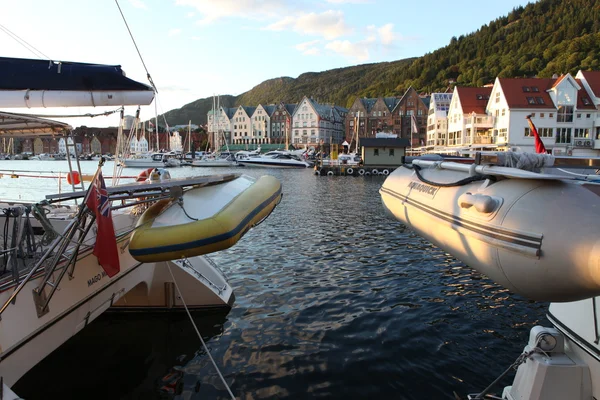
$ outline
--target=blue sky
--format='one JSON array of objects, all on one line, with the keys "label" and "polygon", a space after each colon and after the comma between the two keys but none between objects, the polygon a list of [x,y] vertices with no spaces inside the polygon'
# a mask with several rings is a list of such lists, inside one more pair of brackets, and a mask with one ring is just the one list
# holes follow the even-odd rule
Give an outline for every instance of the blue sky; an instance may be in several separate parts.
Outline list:
[{"label": "blue sky", "polygon": [[[422,55],[447,45],[452,37],[470,33],[492,20],[509,13],[515,7],[529,2],[520,0],[485,1],[477,0],[431,1],[379,0],[325,0],[317,1],[281,0],[118,0],[150,72],[159,90],[159,113],[177,108],[197,99],[219,94],[240,94],[268,79],[283,76],[296,77],[301,74],[360,64],[395,60]],[[128,77],[147,83],[145,72],[113,0],[20,0],[11,2],[0,14],[0,24],[18,35],[53,60],[74,61],[122,65]],[[31,58],[37,57],[0,31],[1,56]],[[70,121],[72,125],[105,126],[116,124],[114,117],[92,121]],[[154,106],[142,108],[142,118],[154,116]],[[127,112],[133,114],[135,107],[128,107]],[[81,109],[82,113],[93,112],[89,109]]]}]

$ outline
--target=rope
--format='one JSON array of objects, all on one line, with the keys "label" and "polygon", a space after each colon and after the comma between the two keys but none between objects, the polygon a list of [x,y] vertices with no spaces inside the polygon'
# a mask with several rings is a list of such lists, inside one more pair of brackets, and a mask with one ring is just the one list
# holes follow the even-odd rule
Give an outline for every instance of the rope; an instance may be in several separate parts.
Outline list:
[{"label": "rope", "polygon": [[172,272],[169,262],[166,263],[178,293],[181,299],[187,314],[200,340],[216,371],[232,399],[236,399],[232,392],[220,371],[215,361],[209,351],[195,323],[189,310],[175,278]]},{"label": "rope", "polygon": [[59,115],[36,114],[20,114],[22,115],[30,117],[54,118],[73,118],[86,117],[93,118],[99,116],[107,116],[115,113],[120,111],[124,109],[124,107],[120,107],[114,110],[101,113],[93,114],[89,113],[85,114],[81,114]]},{"label": "rope", "polygon": [[450,187],[461,186],[478,181],[488,180],[496,181],[496,177],[492,175],[481,175],[471,176],[460,180],[455,182],[445,183],[440,183],[431,181],[423,177],[420,172],[421,168],[420,166],[416,165],[402,164],[402,167],[409,169],[413,169],[419,180],[423,182],[432,186],[441,187]]},{"label": "rope", "polygon": [[140,51],[135,40],[129,27],[125,17],[118,2],[118,0],[114,0],[118,8],[124,22],[131,38],[138,54],[140,59],[147,74],[147,77],[151,85],[156,93],[158,93],[158,91],[156,87],[146,66]]}]

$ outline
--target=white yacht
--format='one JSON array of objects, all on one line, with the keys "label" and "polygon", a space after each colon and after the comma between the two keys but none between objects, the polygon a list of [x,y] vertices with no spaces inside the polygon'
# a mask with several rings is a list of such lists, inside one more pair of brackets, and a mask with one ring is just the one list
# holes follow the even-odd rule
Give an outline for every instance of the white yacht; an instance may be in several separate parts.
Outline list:
[{"label": "white yacht", "polygon": [[[504,388],[501,398],[506,400],[588,400],[600,398],[600,264],[600,186],[597,175],[556,175],[556,168],[600,168],[600,159],[575,159],[532,154],[499,153],[458,162],[438,156],[404,159],[407,163],[390,174],[380,189],[384,208],[393,216],[433,243],[512,291],[534,300],[551,302],[547,316],[553,327],[536,326],[531,331],[529,340],[515,364],[518,368],[512,385]],[[489,388],[469,399],[498,398],[484,396],[501,388]],[[542,167],[542,172],[532,171],[533,167]],[[521,169],[506,166],[521,165]]]},{"label": "white yacht", "polygon": [[234,154],[227,152],[206,155],[201,158],[197,160],[192,161],[191,165],[194,167],[233,167],[237,165],[236,158]]},{"label": "white yacht", "polygon": [[264,156],[252,157],[246,159],[242,159],[238,161],[239,164],[246,167],[281,168],[307,168],[311,166],[308,162],[295,155],[285,152],[275,152],[275,154],[269,155],[269,153],[265,154]]},{"label": "white yacht", "polygon": [[137,155],[133,155],[130,157],[122,159],[121,161],[125,167],[132,168],[149,168],[156,167],[154,168],[171,167],[179,167],[181,164],[175,153],[169,153],[157,152],[157,153]]}]

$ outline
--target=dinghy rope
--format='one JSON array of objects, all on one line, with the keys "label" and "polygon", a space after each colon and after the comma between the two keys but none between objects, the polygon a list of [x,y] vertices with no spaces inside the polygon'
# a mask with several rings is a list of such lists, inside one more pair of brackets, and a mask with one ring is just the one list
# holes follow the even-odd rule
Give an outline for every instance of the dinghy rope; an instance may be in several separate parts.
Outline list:
[{"label": "dinghy rope", "polygon": [[169,272],[173,280],[174,284],[183,304],[187,314],[195,330],[197,335],[201,342],[203,347],[211,361],[216,371],[232,399],[236,399],[224,378],[211,354],[198,329],[194,321],[185,301],[182,293],[175,278],[170,265],[168,262],[166,264],[169,270]]},{"label": "dinghy rope", "polygon": [[527,359],[535,353],[541,353],[545,355],[549,358],[551,357],[543,350],[539,347],[541,343],[541,341],[545,339],[542,337],[537,343],[535,347],[528,351],[521,353],[513,363],[499,376],[489,385],[481,392],[471,399],[478,400],[485,399],[489,391],[502,379],[510,372],[517,369],[519,366],[527,361]]},{"label": "dinghy rope", "polygon": [[468,177],[455,182],[445,183],[440,183],[431,181],[422,176],[420,172],[421,167],[417,165],[407,164],[406,163],[401,166],[409,169],[413,169],[418,179],[427,184],[438,187],[449,187],[462,186],[473,182],[485,180],[489,180],[496,181],[496,177],[491,175],[477,175]]}]

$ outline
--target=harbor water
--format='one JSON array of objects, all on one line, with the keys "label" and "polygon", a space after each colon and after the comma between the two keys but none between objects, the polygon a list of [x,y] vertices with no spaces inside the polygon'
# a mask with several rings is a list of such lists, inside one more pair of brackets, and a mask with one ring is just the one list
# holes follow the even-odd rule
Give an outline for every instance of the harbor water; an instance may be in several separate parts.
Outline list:
[{"label": "harbor water", "polygon": [[[284,198],[270,217],[229,250],[212,255],[233,285],[237,300],[229,314],[194,315],[197,325],[234,395],[240,399],[375,398],[412,399],[454,399],[453,391],[462,396],[482,390],[513,362],[526,344],[530,328],[536,324],[548,325],[545,315],[547,304],[531,302],[509,292],[432,245],[384,213],[378,191],[385,177],[317,177],[309,170],[179,168],[170,170],[172,176],[232,172],[242,172],[256,177],[268,173],[282,181]],[[229,397],[184,313],[152,314],[104,314],[38,365],[13,387],[20,396],[29,399],[224,399]],[[5,174],[0,179],[1,198],[40,198],[57,189],[56,179],[12,178]],[[67,171],[66,162],[1,161],[0,169]],[[493,392],[500,393],[515,375],[509,375]],[[94,172],[96,162],[81,162],[85,171]],[[106,164],[104,175],[112,175],[112,163]],[[123,175],[135,175],[142,170],[125,170]]]}]

